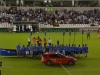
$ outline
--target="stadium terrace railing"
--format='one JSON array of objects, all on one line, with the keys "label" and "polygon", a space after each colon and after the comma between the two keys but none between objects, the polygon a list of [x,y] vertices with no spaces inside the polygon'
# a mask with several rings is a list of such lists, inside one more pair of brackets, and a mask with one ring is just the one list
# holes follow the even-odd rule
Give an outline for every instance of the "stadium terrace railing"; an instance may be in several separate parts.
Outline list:
[{"label": "stadium terrace railing", "polygon": [[[45,30],[49,32],[61,32],[65,30],[66,31],[68,31],[70,29],[73,31],[75,28],[77,31],[81,31],[79,30],[83,28],[86,29],[91,29],[93,31],[97,31],[98,29],[99,27],[100,29],[100,25],[96,26],[91,26],[91,24],[59,24],[59,26],[57,27],[52,26],[54,25],[46,24],[39,24],[35,23],[34,24],[38,25],[39,29],[38,27],[40,33],[42,31],[43,32]],[[0,32],[12,32],[14,30],[16,33],[16,28],[18,24],[16,23],[13,24],[9,23],[0,23]],[[27,24],[27,27],[29,27],[31,26]],[[19,25],[20,25],[20,24],[19,23]],[[32,23],[32,24],[33,24],[33,23]]]},{"label": "stadium terrace railing", "polygon": [[[69,10],[73,10],[83,12],[85,10],[92,10],[96,8],[96,9],[100,9],[100,7],[23,7],[13,6],[16,7],[18,9],[22,9],[26,10],[31,9],[36,9],[41,8],[46,10],[48,8],[52,8],[54,10],[62,10],[66,9]],[[6,6],[8,7],[4,6],[0,6],[0,10],[3,11],[4,9],[8,9],[12,7],[10,6]]]},{"label": "stadium terrace railing", "polygon": [[84,27],[84,30],[90,29],[92,31],[97,31],[98,29],[99,27],[100,29],[100,25],[96,26],[92,26],[89,24],[60,24],[60,26],[58,27],[53,27],[53,25],[48,25],[50,24],[46,25],[43,24],[39,25],[39,31],[41,32],[45,31],[50,32],[61,32],[66,31],[67,33],[70,29],[72,31],[76,30],[78,32],[82,30]]}]

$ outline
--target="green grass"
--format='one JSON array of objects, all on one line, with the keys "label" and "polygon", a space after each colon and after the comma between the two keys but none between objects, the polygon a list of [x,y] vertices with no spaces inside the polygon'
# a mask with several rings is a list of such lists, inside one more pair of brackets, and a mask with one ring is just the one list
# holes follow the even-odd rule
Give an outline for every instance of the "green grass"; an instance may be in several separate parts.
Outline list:
[{"label": "green grass", "polygon": [[[0,61],[4,62],[3,63],[3,65],[0,69],[2,70],[2,75],[69,75],[60,65],[46,66],[43,64],[42,64],[40,59],[35,59],[37,58],[33,59],[29,58],[29,59],[22,58],[10,57],[6,57],[0,56]],[[65,65],[64,66],[71,74],[72,75],[100,75],[100,49],[99,44],[100,46],[100,40],[97,36],[97,33],[91,33],[91,39],[89,40],[86,39],[86,34],[84,34],[84,41],[83,43],[86,44],[84,43],[88,44],[89,48],[89,50],[88,57],[86,58],[83,57],[77,58],[78,63],[77,64],[73,66],[69,66]],[[0,33],[0,48],[4,48],[15,49],[16,46],[19,42],[22,45],[27,45],[27,38],[29,37],[29,33]],[[56,43],[57,42],[55,41],[60,40],[60,44],[64,43],[63,42],[62,39],[63,41],[62,33],[47,33],[47,34],[46,38],[48,39],[50,37],[55,45]],[[82,45],[82,37],[81,33],[77,33],[76,36],[75,44],[80,44]],[[69,38],[70,38],[68,33],[67,32],[64,38],[65,38],[64,44],[69,44]],[[32,35],[37,37],[38,35],[43,39],[44,37],[44,33],[37,33]],[[72,44],[73,42],[74,37],[73,39],[74,34],[72,34],[71,41]]]}]

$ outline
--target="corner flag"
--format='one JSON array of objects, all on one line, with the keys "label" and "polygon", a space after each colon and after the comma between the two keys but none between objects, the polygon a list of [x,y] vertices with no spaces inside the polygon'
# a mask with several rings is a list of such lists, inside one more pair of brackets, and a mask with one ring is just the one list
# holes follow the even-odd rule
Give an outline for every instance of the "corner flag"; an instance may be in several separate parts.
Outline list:
[{"label": "corner flag", "polygon": [[65,31],[63,31],[63,36],[65,36]]},{"label": "corner flag", "polygon": [[74,30],[74,37],[76,34],[76,30]]},{"label": "corner flag", "polygon": [[82,34],[84,34],[84,29],[82,29]]},{"label": "corner flag", "polygon": [[83,44],[83,39],[84,29],[82,29],[82,46]]},{"label": "corner flag", "polygon": [[69,30],[69,34],[71,37],[71,30]]}]

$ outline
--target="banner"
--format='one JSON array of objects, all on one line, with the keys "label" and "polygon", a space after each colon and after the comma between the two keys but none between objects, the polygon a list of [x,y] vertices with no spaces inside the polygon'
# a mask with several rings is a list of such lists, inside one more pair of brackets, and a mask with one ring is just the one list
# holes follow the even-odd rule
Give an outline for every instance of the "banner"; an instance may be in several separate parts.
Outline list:
[{"label": "banner", "polygon": [[50,7],[48,7],[44,9],[48,12],[53,12],[54,10],[54,8]]}]

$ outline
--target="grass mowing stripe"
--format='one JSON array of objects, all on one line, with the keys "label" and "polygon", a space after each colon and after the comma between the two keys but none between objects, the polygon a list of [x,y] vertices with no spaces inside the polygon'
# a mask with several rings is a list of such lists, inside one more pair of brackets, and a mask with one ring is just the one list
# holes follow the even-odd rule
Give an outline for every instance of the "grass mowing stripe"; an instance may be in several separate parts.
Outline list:
[{"label": "grass mowing stripe", "polygon": [[2,68],[14,68],[12,67],[2,66]]},{"label": "grass mowing stripe", "polygon": [[62,65],[61,65],[64,70],[70,75],[72,74]]}]

